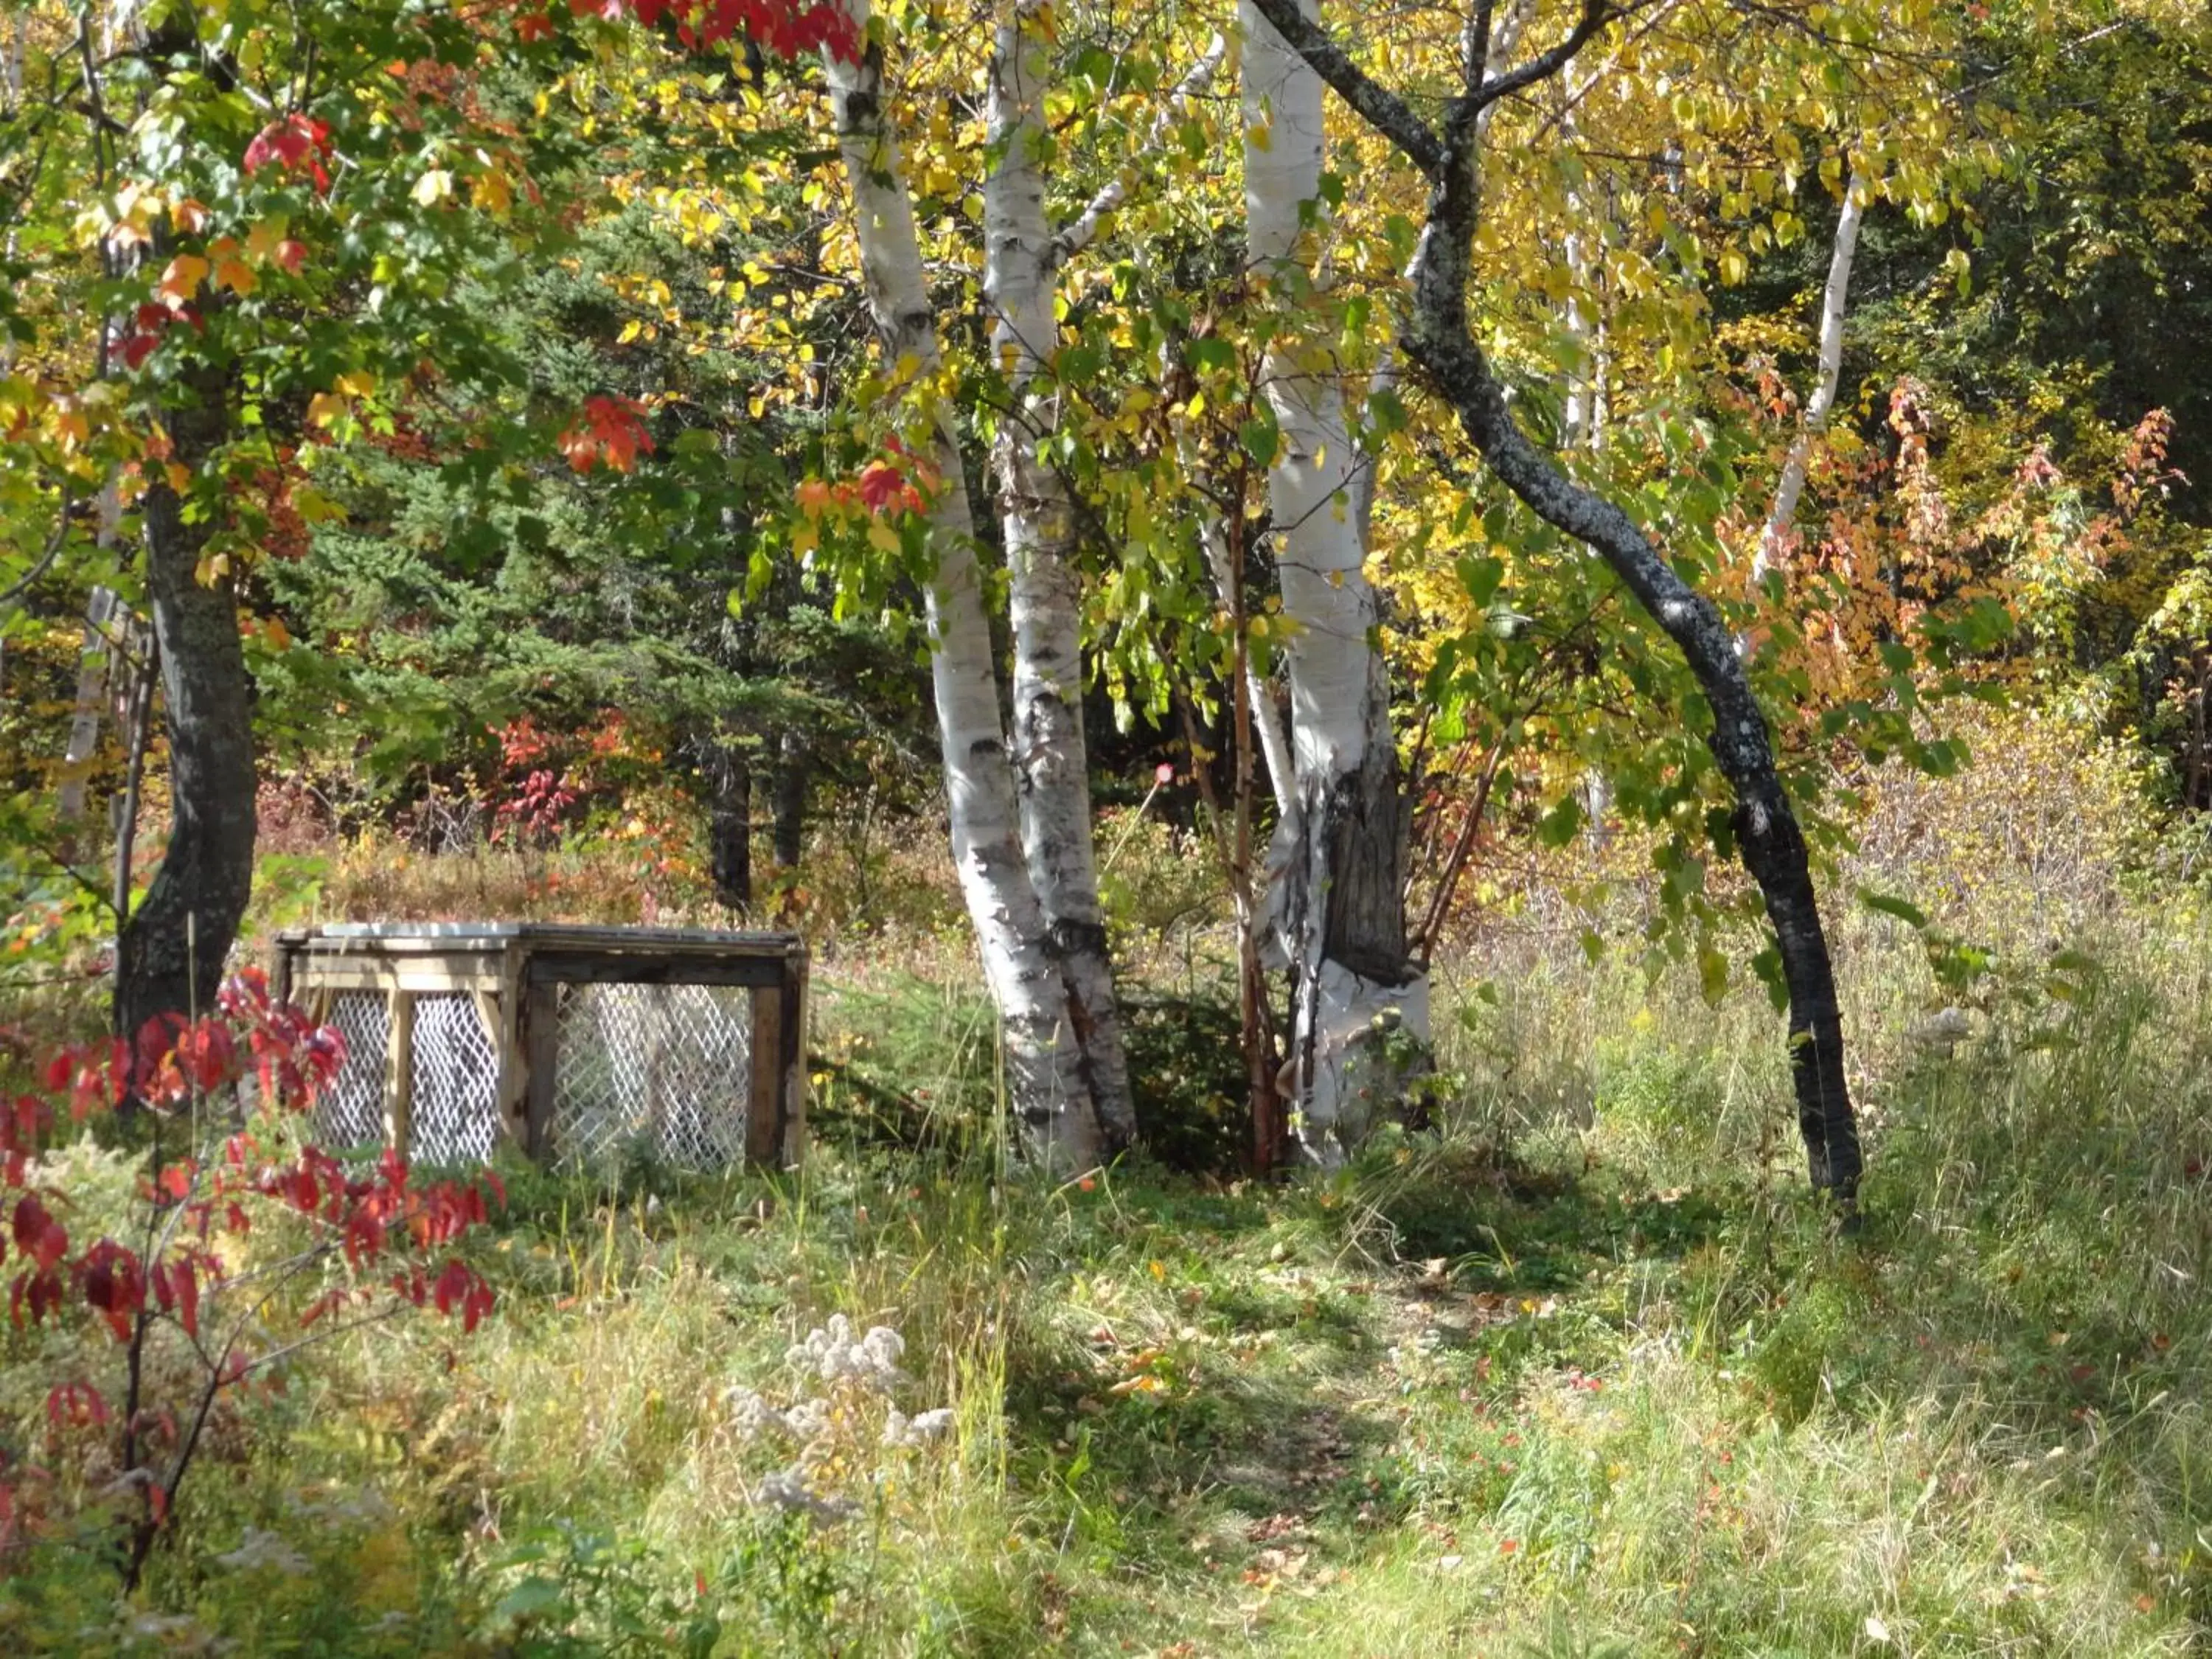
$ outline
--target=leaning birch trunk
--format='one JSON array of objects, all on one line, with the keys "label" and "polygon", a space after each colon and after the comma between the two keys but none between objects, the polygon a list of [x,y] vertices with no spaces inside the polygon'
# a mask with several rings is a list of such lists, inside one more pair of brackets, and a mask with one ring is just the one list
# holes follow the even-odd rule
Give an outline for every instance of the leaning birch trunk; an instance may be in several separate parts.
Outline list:
[{"label": "leaning birch trunk", "polygon": [[1098,888],[1082,702],[1079,577],[1073,565],[1073,517],[1065,481],[1037,450],[1054,426],[1052,402],[1035,385],[1059,344],[1054,304],[1054,248],[1044,204],[1042,104],[1048,72],[1045,0],[1018,0],[996,29],[989,84],[988,140],[998,160],[985,185],[985,293],[992,319],[991,349],[1008,383],[1010,407],[1001,420],[994,456],[1000,518],[1009,572],[1013,648],[1012,734],[1024,853],[1047,927],[1046,941],[1065,981],[1066,1004],[1107,1149],[1117,1151],[1134,1141],[1136,1123]]},{"label": "leaning birch trunk", "polygon": [[[1713,602],[1688,585],[1620,507],[1567,477],[1521,430],[1471,324],[1468,306],[1481,198],[1479,117],[1488,103],[1557,71],[1613,19],[1607,0],[1584,0],[1577,21],[1559,46],[1487,84],[1478,71],[1466,76],[1465,94],[1446,102],[1440,132],[1364,73],[1303,9],[1302,0],[1248,0],[1291,40],[1304,59],[1419,168],[1430,185],[1427,215],[1411,274],[1412,298],[1402,331],[1406,354],[1452,410],[1493,474],[1540,518],[1592,548],[1680,650],[1698,683],[1712,719],[1706,744],[1735,797],[1730,830],[1765,902],[1790,1000],[1790,1051],[1798,1115],[1813,1186],[1852,1205],[1862,1170],[1861,1150],[1844,1070],[1839,1005],[1805,838],[1777,769],[1768,726],[1725,622]],[[1491,8],[1477,3],[1469,56],[1480,65]]]},{"label": "leaning birch trunk", "polygon": [[[1407,825],[1382,665],[1374,642],[1380,617],[1352,506],[1358,459],[1348,427],[1338,366],[1322,342],[1274,339],[1262,358],[1263,389],[1280,434],[1269,485],[1285,614],[1294,626],[1287,649],[1296,797],[1270,853],[1269,921],[1292,982],[1291,1078],[1299,1142],[1307,1156],[1329,1165],[1356,1147],[1400,1089],[1406,1037],[1425,1047],[1428,1032],[1427,978],[1408,955],[1403,902]],[[1323,138],[1322,81],[1247,2],[1241,11],[1245,42],[1243,92],[1249,261],[1262,279],[1311,280],[1311,253],[1301,234],[1301,206],[1319,198]]]},{"label": "leaning birch trunk", "polygon": [[1818,378],[1803,409],[1799,429],[1784,461],[1770,514],[1752,561],[1751,584],[1754,596],[1785,552],[1795,532],[1796,518],[1807,477],[1813,444],[1826,428],[1839,387],[1849,285],[1868,185],[1855,169],[1847,184],[1832,246],[1831,264],[1824,289],[1818,343]]},{"label": "leaning birch trunk", "polygon": [[[1248,661],[1243,673],[1250,723],[1258,742],[1279,816],[1287,816],[1295,810],[1297,784],[1290,746],[1273,693],[1264,677]],[[1220,518],[1210,516],[1200,527],[1200,542],[1217,592],[1224,605],[1237,612],[1244,580]]]},{"label": "leaning birch trunk", "polygon": [[[1096,1158],[1100,1136],[1061,975],[1048,944],[1048,925],[1028,871],[1018,834],[1014,775],[1009,763],[962,463],[948,414],[936,413],[934,465],[941,480],[928,509],[936,570],[927,597],[933,690],[940,732],[954,860],[1001,1024],[1009,1104],[1022,1125],[1029,1148],[1053,1168],[1079,1168]],[[886,109],[880,44],[870,42],[857,63],[826,60],[842,153],[854,201],[865,290],[887,363],[910,360],[929,373],[942,359],[907,188]],[[848,10],[865,40],[868,18],[866,0],[848,0]]]}]

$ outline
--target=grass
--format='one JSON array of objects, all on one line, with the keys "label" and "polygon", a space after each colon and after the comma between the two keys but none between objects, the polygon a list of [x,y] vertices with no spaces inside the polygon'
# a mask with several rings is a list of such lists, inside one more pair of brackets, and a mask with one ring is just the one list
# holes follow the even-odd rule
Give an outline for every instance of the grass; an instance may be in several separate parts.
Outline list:
[{"label": "grass", "polygon": [[[1842,1239],[1802,1189],[1784,1127],[1771,1016],[1747,998],[1709,1012],[1686,988],[1557,954],[1460,963],[1443,1006],[1454,1108],[1441,1135],[1389,1140],[1354,1170],[1273,1190],[1126,1168],[1058,1188],[1003,1177],[988,1139],[852,1135],[793,1176],[601,1190],[522,1173],[493,1249],[502,1313],[469,1343],[428,1321],[325,1350],[252,1421],[196,1494],[144,1609],[166,1645],[216,1632],[256,1652],[657,1652],[1316,1654],[2185,1653],[2212,1619],[2212,1439],[2197,1386],[2209,1358],[2205,963],[2202,945],[2117,937],[2065,998],[2013,987],[1954,1057],[1916,1054],[1893,1038],[1920,997],[1917,959],[1868,926],[1850,957],[1875,1154],[1863,1233]],[[790,1453],[739,1432],[730,1390],[803,1391],[782,1352],[837,1311],[903,1332],[906,1409],[951,1403],[951,1436],[919,1451],[889,1450],[857,1404],[818,1480],[859,1507],[827,1528],[764,1510],[760,1484]],[[989,1067],[968,999],[881,975],[825,999],[825,1047],[961,1102]],[[240,1556],[247,1527],[295,1542],[305,1571]],[[82,1650],[123,1646],[118,1626],[93,1622]],[[0,1591],[0,1633],[32,1615]],[[1205,1044],[1164,1050],[1182,1079]]]},{"label": "grass", "polygon": [[[1776,1017],[1753,990],[1707,1007],[1686,975],[1582,952],[1581,917],[1533,908],[1437,967],[1437,1129],[1385,1137],[1354,1169],[1272,1188],[1173,1173],[1142,1160],[1056,1187],[1012,1169],[995,1122],[991,1024],[947,945],[825,952],[816,1010],[816,1152],[790,1176],[584,1183],[521,1170],[483,1259],[501,1308],[472,1340],[430,1319],[364,1331],[302,1359],[282,1392],[229,1422],[140,1603],[114,1610],[94,1562],[49,1558],[0,1582],[0,1651],[410,1654],[1886,1655],[2187,1654],[2212,1625],[2212,1435],[2200,1384],[2211,1361],[2212,940],[2177,890],[2144,905],[2091,882],[1990,918],[1954,903],[1942,925],[2008,948],[1962,980],[1960,951],[1866,911],[1836,915],[1869,1165],[1862,1231],[1845,1237],[1803,1189]],[[1131,994],[1133,1067],[1174,1157],[1202,1164],[1233,1127],[1237,1069],[1213,942],[1164,933]],[[906,1377],[891,1397],[803,1376],[785,1353],[838,1315],[902,1333]],[[827,1525],[768,1501],[799,1443],[757,1423],[752,1398],[819,1404],[806,1469],[816,1496],[851,1506]],[[0,1334],[0,1410],[33,1418],[52,1355]],[[890,1409],[951,1408],[948,1432],[918,1447],[884,1443]],[[1950,1052],[1910,1034],[1945,1001],[1970,1011],[1973,1034]]]}]

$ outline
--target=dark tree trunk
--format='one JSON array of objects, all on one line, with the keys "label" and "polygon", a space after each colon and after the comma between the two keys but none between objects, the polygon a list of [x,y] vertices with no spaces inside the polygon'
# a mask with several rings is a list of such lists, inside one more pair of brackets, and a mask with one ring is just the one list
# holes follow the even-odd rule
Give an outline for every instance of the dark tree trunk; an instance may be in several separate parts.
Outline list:
[{"label": "dark tree trunk", "polygon": [[803,854],[805,811],[811,772],[811,744],[803,734],[789,730],[781,737],[772,784],[772,836],[774,860],[779,871],[787,872],[798,866]]},{"label": "dark tree trunk", "polygon": [[[183,501],[160,475],[143,501],[148,591],[160,663],[171,773],[172,827],[161,866],[144,901],[118,937],[115,1018],[118,1034],[132,1040],[149,1021],[166,1014],[209,1012],[251,893],[257,828],[250,687],[241,647],[235,591],[228,578],[203,583],[198,568],[210,525],[206,518],[187,520]],[[220,374],[201,374],[186,380],[191,402],[169,412],[168,427],[177,463],[196,473],[228,435],[228,386]]]},{"label": "dark tree trunk", "polygon": [[1619,507],[1572,481],[1521,432],[1470,327],[1466,308],[1480,200],[1479,157],[1482,108],[1561,69],[1616,15],[1608,0],[1586,0],[1575,26],[1560,43],[1507,74],[1486,78],[1491,4],[1477,0],[1463,45],[1464,94],[1445,102],[1440,133],[1358,68],[1291,0],[1254,0],[1261,13],[1363,117],[1414,161],[1431,183],[1428,217],[1412,272],[1413,305],[1403,334],[1404,349],[1453,410],[1492,471],[1539,517],[1594,549],[1683,653],[1713,715],[1707,745],[1735,796],[1733,830],[1746,866],[1759,885],[1773,928],[1789,996],[1794,1091],[1813,1184],[1850,1204],[1862,1171],[1861,1152],[1844,1068],[1841,1022],[1831,957],[1821,925],[1806,843],[1777,771],[1769,733],[1732,635],[1714,605],[1685,581]]},{"label": "dark tree trunk", "polygon": [[714,794],[710,814],[710,872],[718,902],[732,908],[749,907],[753,900],[750,840],[751,778],[750,756],[735,740],[717,744],[713,755]]}]

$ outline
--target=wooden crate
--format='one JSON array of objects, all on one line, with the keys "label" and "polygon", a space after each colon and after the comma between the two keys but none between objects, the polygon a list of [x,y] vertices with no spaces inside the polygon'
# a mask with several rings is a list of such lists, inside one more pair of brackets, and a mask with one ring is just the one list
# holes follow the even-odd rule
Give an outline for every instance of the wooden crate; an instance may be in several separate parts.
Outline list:
[{"label": "wooden crate", "polygon": [[381,1140],[422,1164],[483,1160],[504,1141],[538,1161],[577,1164],[634,1152],[677,1164],[788,1166],[804,1146],[805,945],[793,934],[538,924],[388,923],[332,926],[280,934],[274,978],[277,993],[345,1032],[349,1054],[337,1085],[319,1105],[318,1137],[337,1147]]}]

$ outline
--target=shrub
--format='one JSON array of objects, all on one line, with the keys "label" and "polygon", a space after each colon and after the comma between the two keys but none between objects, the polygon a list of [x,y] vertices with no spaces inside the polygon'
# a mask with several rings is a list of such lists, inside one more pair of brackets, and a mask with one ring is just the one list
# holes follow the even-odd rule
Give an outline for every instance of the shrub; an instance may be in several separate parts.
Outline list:
[{"label": "shrub", "polygon": [[[18,1267],[8,1290],[12,1320],[38,1401],[8,1395],[0,1425],[0,1578],[27,1572],[47,1549],[112,1558],[125,1589],[137,1585],[153,1547],[172,1524],[179,1486],[228,1433],[240,1407],[281,1384],[283,1361],[301,1346],[429,1303],[472,1332],[493,1304],[491,1290],[472,1266],[441,1253],[486,1218],[486,1188],[453,1182],[416,1187],[403,1160],[388,1152],[371,1167],[347,1166],[298,1135],[298,1121],[343,1061],[339,1034],[271,1000],[261,975],[248,972],[222,988],[218,1014],[192,1023],[173,1016],[149,1023],[133,1048],[113,1039],[63,1052],[45,1070],[42,1090],[15,1095],[0,1121],[0,1189],[15,1192],[1,1252],[12,1246]],[[81,1136],[87,1121],[128,1107],[125,1132],[145,1136],[137,1176],[119,1157],[98,1155]],[[53,1145],[75,1127],[75,1146]]]}]

